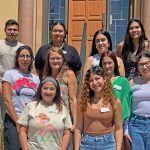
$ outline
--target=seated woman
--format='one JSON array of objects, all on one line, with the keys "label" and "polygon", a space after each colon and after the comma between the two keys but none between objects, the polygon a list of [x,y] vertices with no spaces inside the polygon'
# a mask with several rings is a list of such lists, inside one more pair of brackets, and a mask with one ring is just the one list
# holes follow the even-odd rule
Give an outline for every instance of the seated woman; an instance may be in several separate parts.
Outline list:
[{"label": "seated woman", "polygon": [[32,65],[34,58],[32,49],[28,46],[22,46],[16,51],[15,64],[15,68],[10,70],[6,71],[3,77],[2,81],[3,97],[4,103],[6,107],[6,111],[4,123],[5,146],[5,150],[20,150],[20,145],[18,135],[20,126],[17,121],[23,110],[25,106],[25,105],[34,100],[35,100],[36,95],[38,86],[40,82],[38,77],[31,72],[32,70]]},{"label": "seated woman", "polygon": [[131,141],[128,131],[128,124],[131,112],[131,106],[132,94],[132,90],[129,82],[127,78],[120,76],[120,72],[119,74],[117,59],[114,53],[110,51],[108,51],[103,53],[102,53],[100,62],[100,66],[103,68],[106,75],[111,81],[112,84],[116,95],[119,100],[121,101],[122,107],[122,111],[123,113],[122,118],[123,122],[124,136],[124,145],[123,143],[124,150],[130,150],[130,144],[128,140],[129,139]]},{"label": "seated woman", "polygon": [[132,114],[130,119],[129,128],[129,132],[131,137],[132,143],[132,150],[149,150],[150,148],[150,108],[149,110],[150,106],[150,52],[148,51],[143,51],[143,52],[139,54],[139,56],[137,60],[138,64],[138,69],[141,75],[141,77],[139,78],[134,78],[131,81],[133,93],[132,102]]},{"label": "seated woman", "polygon": [[109,79],[107,79],[102,68],[98,66],[89,69],[86,74],[82,89],[80,95],[79,102],[78,121],[77,128],[75,131],[75,150],[86,150],[84,149],[93,150],[97,150],[95,149],[102,150],[121,150],[122,140],[122,113],[121,104],[119,100],[115,97],[113,93],[113,89],[111,83]]},{"label": "seated woman", "polygon": [[21,125],[19,136],[21,145],[23,150],[50,150],[48,149],[55,150],[67,150],[68,145],[70,140],[70,129],[72,126],[70,116],[68,112],[61,102],[60,89],[58,82],[52,77],[45,77],[41,82],[38,90],[37,101],[32,102],[30,103],[26,106],[24,111],[19,119],[18,123],[22,124]]},{"label": "seated woman", "polygon": [[[90,56],[87,58],[84,68],[84,75],[85,75],[87,70],[92,66],[98,66],[101,58],[101,54],[104,52],[108,51],[112,51],[112,42],[111,37],[109,33],[109,32],[101,30],[97,30],[94,35],[92,43],[92,47]],[[119,65],[119,71],[122,77],[123,76],[125,75],[124,69],[124,65],[121,58],[117,57],[117,61]]]}]

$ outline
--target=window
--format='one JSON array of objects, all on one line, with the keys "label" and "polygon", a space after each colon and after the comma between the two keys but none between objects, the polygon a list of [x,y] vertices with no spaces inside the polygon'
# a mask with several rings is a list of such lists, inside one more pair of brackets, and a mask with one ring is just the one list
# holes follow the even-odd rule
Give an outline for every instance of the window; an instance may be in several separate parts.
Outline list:
[{"label": "window", "polygon": [[49,29],[51,29],[51,25],[56,21],[62,22],[65,23],[65,6],[66,0],[49,0],[49,7],[50,5],[49,9],[50,7],[49,14]]}]

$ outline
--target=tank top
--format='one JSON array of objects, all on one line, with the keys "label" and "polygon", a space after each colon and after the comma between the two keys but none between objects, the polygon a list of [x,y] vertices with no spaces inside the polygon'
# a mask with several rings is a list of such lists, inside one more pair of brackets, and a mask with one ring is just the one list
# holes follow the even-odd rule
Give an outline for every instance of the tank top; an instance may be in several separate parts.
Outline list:
[{"label": "tank top", "polygon": [[85,112],[84,113],[84,133],[95,135],[97,135],[109,133],[113,131],[114,130],[113,127],[113,118],[114,112],[111,105],[109,107],[108,105],[109,111],[107,112],[101,112],[101,109],[94,109],[89,106],[87,106],[87,108]]},{"label": "tank top", "polygon": [[134,54],[132,54],[130,58],[128,58],[125,64],[125,69],[126,77],[130,80],[134,78],[135,77],[140,77],[140,72],[138,71],[136,57],[138,56]]},{"label": "tank top", "polygon": [[62,101],[64,105],[65,105],[68,110],[70,110],[70,99],[68,85],[66,81],[65,80],[66,76],[67,78],[67,72],[68,71],[64,70],[61,72],[60,73],[57,78],[57,80],[59,83],[61,95]]},{"label": "tank top", "polygon": [[93,66],[99,66],[100,60],[100,55],[99,54],[95,54],[94,56],[93,54]]}]

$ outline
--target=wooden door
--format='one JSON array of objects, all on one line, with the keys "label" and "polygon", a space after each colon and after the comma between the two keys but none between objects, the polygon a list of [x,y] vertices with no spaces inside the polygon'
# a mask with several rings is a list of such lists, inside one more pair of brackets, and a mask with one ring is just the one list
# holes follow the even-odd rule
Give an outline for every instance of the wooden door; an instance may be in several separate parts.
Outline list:
[{"label": "wooden door", "polygon": [[88,56],[90,52],[91,48],[92,38],[93,40],[93,35],[96,31],[96,30],[104,28],[105,30],[106,24],[106,1],[108,0],[69,0],[69,8],[68,15],[69,13],[68,24],[68,42],[69,44],[75,46],[78,51],[80,54],[82,36],[84,23],[85,21],[87,24],[87,29],[86,52],[86,56]]}]

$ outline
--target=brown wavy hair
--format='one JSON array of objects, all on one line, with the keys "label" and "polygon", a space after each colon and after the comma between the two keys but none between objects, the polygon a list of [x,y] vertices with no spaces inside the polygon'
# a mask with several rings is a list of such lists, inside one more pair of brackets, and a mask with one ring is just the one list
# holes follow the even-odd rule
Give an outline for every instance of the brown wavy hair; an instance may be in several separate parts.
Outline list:
[{"label": "brown wavy hair", "polygon": [[91,89],[90,88],[90,84],[89,86],[90,80],[91,73],[92,74],[94,74],[102,76],[106,80],[104,84],[104,88],[103,101],[102,101],[104,105],[106,105],[111,104],[113,107],[114,102],[117,100],[111,83],[109,79],[105,76],[104,71],[100,66],[94,66],[96,67],[91,67],[91,68],[87,70],[83,84],[80,95],[79,100],[79,107],[82,112],[87,110],[86,109],[89,102],[91,104],[93,100],[94,95],[94,91]]},{"label": "brown wavy hair", "polygon": [[45,64],[44,69],[44,77],[51,76],[52,74],[52,69],[49,62],[50,54],[50,52],[55,52],[61,55],[63,60],[63,63],[61,69],[60,67],[60,72],[65,69],[67,70],[68,68],[65,56],[63,53],[62,49],[55,47],[51,47],[49,50],[48,54],[47,55]]}]

